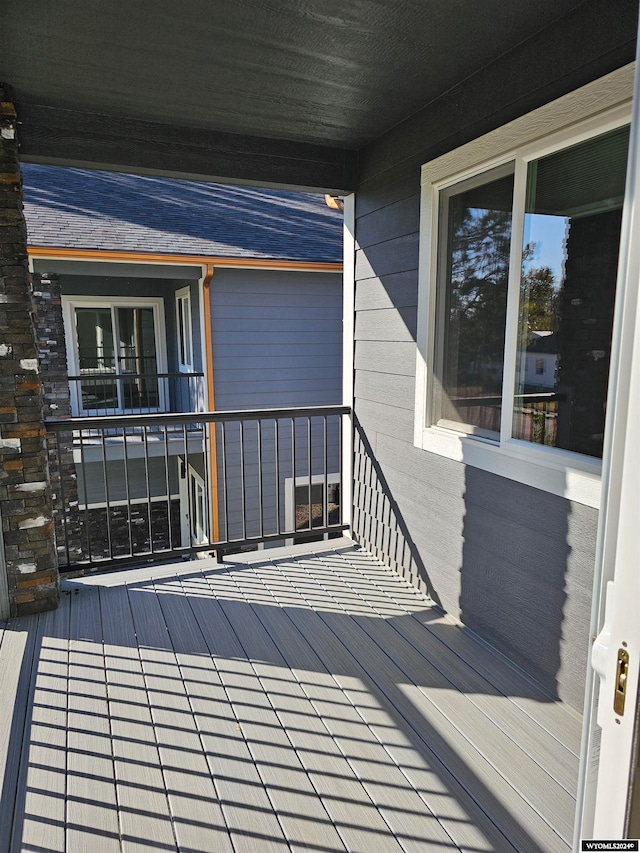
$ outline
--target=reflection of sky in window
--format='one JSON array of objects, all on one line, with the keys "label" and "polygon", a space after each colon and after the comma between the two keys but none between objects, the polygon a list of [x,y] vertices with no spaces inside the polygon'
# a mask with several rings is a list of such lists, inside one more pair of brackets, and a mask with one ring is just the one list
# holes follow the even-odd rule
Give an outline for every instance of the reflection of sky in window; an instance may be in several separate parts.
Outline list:
[{"label": "reflection of sky in window", "polygon": [[549,267],[553,272],[557,287],[561,284],[563,277],[563,266],[565,259],[565,242],[568,218],[556,215],[536,214],[527,213],[525,217],[524,239],[523,244],[525,246],[531,243],[536,243],[534,257],[525,264],[528,269],[544,267]]}]

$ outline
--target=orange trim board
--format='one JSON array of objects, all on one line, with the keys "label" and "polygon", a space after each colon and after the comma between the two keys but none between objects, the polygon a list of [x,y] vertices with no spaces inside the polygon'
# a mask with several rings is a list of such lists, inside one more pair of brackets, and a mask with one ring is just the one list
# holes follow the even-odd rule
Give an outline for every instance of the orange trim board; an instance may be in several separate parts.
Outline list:
[{"label": "orange trim board", "polygon": [[154,253],[58,248],[51,248],[28,246],[28,254],[32,257],[77,259],[75,260],[124,261],[146,263],[188,264],[227,267],[274,269],[288,269],[304,271],[314,271],[337,272],[342,271],[343,263],[293,261],[272,259],[246,259],[189,255],[175,255]]}]

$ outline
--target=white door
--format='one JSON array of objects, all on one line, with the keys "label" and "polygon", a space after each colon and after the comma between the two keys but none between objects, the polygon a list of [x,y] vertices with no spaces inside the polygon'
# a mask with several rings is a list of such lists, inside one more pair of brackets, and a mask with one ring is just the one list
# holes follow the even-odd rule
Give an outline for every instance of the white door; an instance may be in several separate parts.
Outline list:
[{"label": "white door", "polygon": [[640,320],[639,307],[640,273],[640,211],[639,136],[640,92],[637,64],[625,204],[622,227],[616,313],[613,337],[607,425],[603,463],[603,497],[601,505],[592,618],[592,636],[597,637],[592,648],[592,670],[588,680],[574,850],[581,850],[579,839],[622,839],[628,837],[629,795],[632,783],[640,653]]}]

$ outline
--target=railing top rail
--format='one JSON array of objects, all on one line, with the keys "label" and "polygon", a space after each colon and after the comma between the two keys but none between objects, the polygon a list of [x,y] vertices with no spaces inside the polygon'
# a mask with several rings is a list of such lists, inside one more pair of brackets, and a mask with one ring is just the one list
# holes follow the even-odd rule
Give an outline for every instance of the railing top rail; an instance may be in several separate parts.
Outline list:
[{"label": "railing top rail", "polygon": [[316,417],[351,414],[351,407],[343,405],[331,405],[294,408],[243,410],[208,412],[144,414],[139,415],[87,416],[64,419],[50,419],[45,421],[46,430],[55,432],[73,430],[81,430],[119,427],[124,428],[143,426],[182,425],[183,424],[273,420],[304,417]]},{"label": "railing top rail", "polygon": [[71,381],[82,381],[94,379],[124,380],[137,379],[160,378],[177,378],[204,377],[204,372],[193,372],[151,373],[136,373],[94,372],[90,372],[80,375],[70,375],[66,378]]}]

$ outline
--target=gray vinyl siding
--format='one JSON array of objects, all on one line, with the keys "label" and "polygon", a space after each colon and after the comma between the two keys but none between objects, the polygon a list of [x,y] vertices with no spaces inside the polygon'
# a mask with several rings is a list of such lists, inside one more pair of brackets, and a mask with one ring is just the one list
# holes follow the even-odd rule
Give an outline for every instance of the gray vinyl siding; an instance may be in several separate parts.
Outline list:
[{"label": "gray vinyl siding", "polygon": [[498,93],[485,113],[462,89],[396,129],[361,153],[362,181],[356,196],[355,384],[354,403],[357,428],[355,463],[354,525],[357,537],[378,556],[430,594],[446,610],[529,673],[550,692],[581,710],[589,642],[589,622],[597,517],[593,509],[416,448],[413,443],[418,266],[420,169],[423,163],[563,93],[588,81],[577,70],[570,81],[552,77],[544,91],[526,91],[526,79],[520,101],[501,101]]},{"label": "gray vinyl siding", "polygon": [[215,404],[217,410],[229,410],[339,404],[341,399],[342,363],[342,303],[340,274],[285,271],[218,269],[211,282],[211,303]]},{"label": "gray vinyl siding", "polygon": [[[231,269],[217,269],[211,282],[212,349],[216,411],[332,405],[342,402],[342,274]],[[256,422],[247,423],[244,428],[244,489],[241,480],[239,427],[235,424],[225,429],[224,458],[221,433],[218,427],[216,445],[220,496],[223,492],[222,477],[226,477],[227,504],[219,500],[220,533],[235,539],[277,532],[277,523],[285,524],[285,490],[294,473],[290,421],[282,422],[278,430],[279,478],[275,479],[275,425],[272,420],[262,425],[259,457]],[[307,422],[296,421],[295,476],[307,477],[309,453]],[[311,429],[311,476],[324,473],[324,444],[321,420],[313,419]],[[339,461],[338,421],[334,417],[328,427],[327,445],[328,473],[337,472]],[[260,494],[262,494],[262,529],[260,525]]]}]

